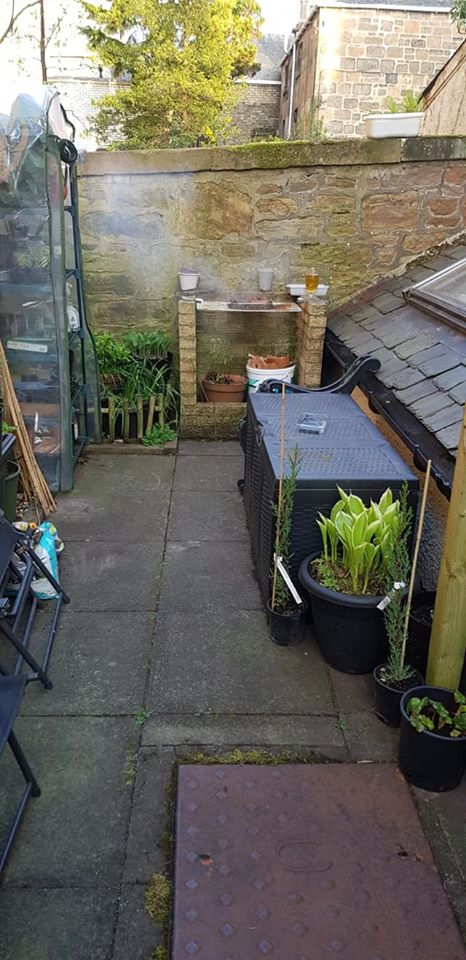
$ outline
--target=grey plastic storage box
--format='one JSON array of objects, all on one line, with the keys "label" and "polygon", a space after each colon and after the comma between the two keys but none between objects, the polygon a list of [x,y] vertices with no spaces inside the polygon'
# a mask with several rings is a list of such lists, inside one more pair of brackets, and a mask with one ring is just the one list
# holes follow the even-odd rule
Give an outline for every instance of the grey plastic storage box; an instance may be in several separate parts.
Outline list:
[{"label": "grey plastic storage box", "polygon": [[[338,498],[337,485],[360,496],[366,503],[379,497],[389,485],[396,497],[404,481],[408,483],[410,504],[416,512],[418,493],[418,481],[405,463],[351,397],[345,394],[308,394],[286,395],[286,415],[285,448],[288,453],[297,443],[301,456],[292,525],[291,544],[292,559],[291,574],[297,585],[297,569],[305,556],[321,549],[321,537],[316,521],[319,511],[327,515]],[[278,394],[249,394],[246,443],[244,499],[259,583],[264,601],[269,599],[270,573],[273,561],[274,525],[272,502],[278,499],[280,452],[280,414],[281,398]],[[298,425],[305,415],[326,421],[322,434],[303,433]]]}]

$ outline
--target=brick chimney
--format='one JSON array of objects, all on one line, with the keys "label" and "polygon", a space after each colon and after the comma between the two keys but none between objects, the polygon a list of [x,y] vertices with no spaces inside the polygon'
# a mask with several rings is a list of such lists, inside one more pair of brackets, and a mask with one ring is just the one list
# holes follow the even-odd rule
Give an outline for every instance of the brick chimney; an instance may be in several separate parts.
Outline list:
[{"label": "brick chimney", "polygon": [[309,0],[300,0],[300,9],[299,22],[302,23],[306,20],[308,16],[309,6]]}]

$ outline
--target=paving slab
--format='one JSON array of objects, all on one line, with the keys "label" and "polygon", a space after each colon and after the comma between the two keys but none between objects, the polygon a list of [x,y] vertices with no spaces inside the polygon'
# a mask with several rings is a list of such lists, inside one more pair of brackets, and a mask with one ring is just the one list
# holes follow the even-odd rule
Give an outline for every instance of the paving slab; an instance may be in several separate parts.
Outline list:
[{"label": "paving slab", "polygon": [[153,717],[143,727],[143,745],[171,744],[181,748],[185,746],[222,747],[227,753],[236,747],[271,748],[286,748],[281,752],[285,753],[292,747],[303,753],[311,752],[325,759],[342,760],[347,759],[347,750],[337,716],[293,716],[285,715],[261,716],[253,715],[218,717],[203,716],[193,717],[170,715],[158,715]]},{"label": "paving slab", "polygon": [[371,709],[358,712],[347,712],[340,715],[342,728],[348,747],[351,759],[355,761],[386,762],[396,761],[398,753],[399,731],[386,725],[378,719]]},{"label": "paving slab", "polygon": [[127,818],[129,814],[130,790],[125,781],[128,742],[132,734],[133,724],[127,719],[35,717],[18,719],[15,729],[21,744],[34,770],[42,790],[41,797],[30,800],[6,874],[5,885],[28,885],[36,888],[55,886],[114,886],[118,884],[123,866]]},{"label": "paving slab", "polygon": [[[212,541],[250,541],[245,522],[242,499],[238,492],[233,496],[217,491],[209,492],[175,491],[173,497],[167,539],[181,541],[203,540]],[[232,551],[232,563],[235,555]]]},{"label": "paving slab", "polygon": [[202,456],[200,455],[226,457],[230,456],[237,457],[241,452],[241,448],[238,441],[223,441],[219,440],[213,441],[183,440],[179,444],[178,454],[182,456],[189,455]]},{"label": "paving slab", "polygon": [[147,662],[156,616],[150,613],[74,612],[71,606],[61,619],[53,650],[49,671],[54,686],[52,691],[47,691],[38,683],[30,684],[22,708],[22,715],[118,715],[136,713],[143,702]]},{"label": "paving slab", "polygon": [[178,460],[175,474],[174,485],[174,491],[223,491],[238,496],[237,480],[244,478],[244,459],[240,454],[236,457],[201,456],[184,456]]},{"label": "paving slab", "polygon": [[149,544],[110,542],[75,542],[67,544],[60,561],[61,579],[70,596],[74,611],[107,611],[111,612],[152,611],[156,608],[157,581],[160,571],[164,547],[163,541],[153,540]]},{"label": "paving slab", "polygon": [[248,542],[231,543],[220,541],[201,541],[181,542],[168,542],[164,560],[163,580],[159,602],[159,610],[170,611],[209,609],[221,607],[237,609],[238,605],[245,609],[263,609],[263,604],[255,578],[251,549]]},{"label": "paving slab", "polygon": [[165,870],[166,854],[162,844],[163,835],[167,829],[168,819],[167,804],[174,771],[175,754],[173,748],[162,746],[158,748],[143,749],[139,752],[129,828],[124,874],[124,883],[147,882],[152,875]]},{"label": "paving slab", "polygon": [[396,769],[387,765],[324,764],[270,767],[180,766],[178,781],[175,879],[175,909],[172,960],[205,954],[208,958],[274,956],[291,960],[343,956],[349,960],[371,960],[404,956],[431,957],[434,942],[436,960],[464,960],[464,946],[405,782]]},{"label": "paving slab", "polygon": [[371,675],[349,675],[333,669],[327,665],[327,670],[330,677],[337,710],[343,713],[353,713],[363,711],[370,711],[374,709],[374,682]]},{"label": "paving slab", "polygon": [[158,618],[155,639],[153,669],[148,699],[149,707],[154,713],[201,714],[316,714],[333,712],[333,702],[323,662],[315,646],[305,643],[295,648],[279,647],[270,640],[264,613],[257,611],[219,609],[210,611],[161,613]]},{"label": "paving slab", "polygon": [[1,960],[91,960],[108,960],[112,944],[115,908],[119,891],[106,888],[96,890],[47,888],[41,889],[3,887],[1,893],[0,902]]},{"label": "paving slab", "polygon": [[174,458],[158,459],[154,460],[132,456],[115,458],[108,455],[101,458],[93,457],[79,472],[74,490],[59,497],[57,510],[54,520],[63,540],[99,540],[145,542],[155,539],[163,539],[165,525],[167,520],[174,467]]},{"label": "paving slab", "polygon": [[444,885],[466,942],[466,822],[465,818],[466,800],[466,781],[465,778],[457,789],[443,794],[436,794],[414,788],[411,788],[420,818],[434,855],[438,867],[442,875]]},{"label": "paving slab", "polygon": [[[162,943],[160,931],[151,919],[147,911],[144,900],[146,886],[125,884],[122,889],[119,902],[118,916],[112,960],[152,960],[155,948]],[[85,960],[94,960],[93,953]]]}]

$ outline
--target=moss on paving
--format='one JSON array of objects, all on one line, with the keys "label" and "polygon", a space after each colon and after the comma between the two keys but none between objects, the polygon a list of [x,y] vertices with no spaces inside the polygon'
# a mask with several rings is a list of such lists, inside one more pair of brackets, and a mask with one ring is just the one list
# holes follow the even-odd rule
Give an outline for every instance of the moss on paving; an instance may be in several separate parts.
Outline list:
[{"label": "moss on paving", "polygon": [[147,885],[145,895],[145,906],[152,920],[164,929],[166,928],[170,921],[173,886],[172,883],[165,874],[160,873],[153,875]]}]

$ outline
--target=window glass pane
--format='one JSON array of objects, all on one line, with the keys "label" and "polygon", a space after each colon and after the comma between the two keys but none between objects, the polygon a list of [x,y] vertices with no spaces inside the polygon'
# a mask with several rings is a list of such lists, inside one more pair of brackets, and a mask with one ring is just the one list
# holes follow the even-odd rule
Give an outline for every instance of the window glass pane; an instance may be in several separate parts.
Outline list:
[{"label": "window glass pane", "polygon": [[427,296],[432,296],[439,300],[443,300],[449,304],[456,305],[463,313],[466,309],[466,259],[433,276],[432,278],[416,286],[413,290]]}]

